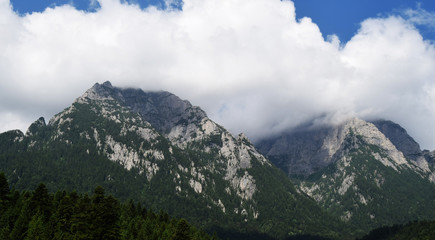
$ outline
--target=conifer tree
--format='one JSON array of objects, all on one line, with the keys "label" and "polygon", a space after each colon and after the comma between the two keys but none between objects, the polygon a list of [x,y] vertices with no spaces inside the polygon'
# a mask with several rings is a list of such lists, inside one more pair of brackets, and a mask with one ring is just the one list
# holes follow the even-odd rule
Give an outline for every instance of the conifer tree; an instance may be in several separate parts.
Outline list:
[{"label": "conifer tree", "polygon": [[27,240],[43,240],[47,239],[60,240],[120,240],[175,239],[180,240],[195,239],[211,239],[205,233],[192,227],[183,219],[179,221],[170,217],[167,213],[163,212],[156,214],[151,210],[147,212],[139,203],[137,207],[133,201],[120,204],[118,200],[110,196],[106,196],[103,187],[97,187],[91,199],[87,194],[79,195],[75,192],[57,192],[54,196],[49,193],[45,185],[41,184],[32,192],[15,192],[6,194],[11,198],[10,203],[0,214],[0,239]]},{"label": "conifer tree", "polygon": [[33,212],[34,214],[36,213],[40,213],[42,214],[44,218],[44,222],[47,222],[51,214],[51,200],[46,187],[43,183],[40,183],[37,188],[34,192],[30,200],[30,208]]},{"label": "conifer tree", "polygon": [[92,224],[91,226],[93,234],[93,239],[106,239],[111,240],[120,239],[119,220],[119,204],[116,199],[111,196],[107,197],[104,196],[104,189],[99,185],[94,191],[94,195],[92,199],[92,207],[91,214]]},{"label": "conifer tree", "polygon": [[25,240],[48,240],[47,232],[45,228],[44,221],[44,216],[39,214],[33,216],[31,222],[30,220],[28,230]]},{"label": "conifer tree", "polygon": [[61,199],[59,204],[57,208],[57,211],[55,215],[56,221],[56,225],[55,238],[58,239],[67,239],[71,236],[71,220],[74,213],[74,203],[73,203],[68,195]]},{"label": "conifer tree", "polygon": [[0,202],[8,200],[7,199],[7,197],[10,192],[9,185],[7,180],[3,172],[1,172],[0,175]]},{"label": "conifer tree", "polygon": [[174,236],[173,240],[188,240],[192,239],[190,235],[190,228],[186,220],[185,219],[181,219],[177,224],[175,232],[175,236]]},{"label": "conifer tree", "polygon": [[71,195],[71,199],[77,199],[78,203],[74,205],[74,213],[71,219],[71,233],[76,237],[73,239],[91,239],[91,229],[92,225],[91,212],[91,201],[86,193],[83,197],[78,197],[74,191]]},{"label": "conifer tree", "polygon": [[24,238],[28,228],[29,223],[31,219],[31,212],[29,208],[29,204],[27,203],[22,207],[21,212],[17,220],[15,221],[13,229],[11,231],[10,235],[10,239],[19,240]]}]

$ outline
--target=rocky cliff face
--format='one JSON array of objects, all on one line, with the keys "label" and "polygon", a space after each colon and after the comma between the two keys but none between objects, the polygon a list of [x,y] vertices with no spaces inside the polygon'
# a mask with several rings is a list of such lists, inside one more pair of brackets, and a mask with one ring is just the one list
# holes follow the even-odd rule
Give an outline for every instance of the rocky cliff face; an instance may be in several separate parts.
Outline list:
[{"label": "rocky cliff face", "polygon": [[377,159],[385,165],[397,170],[397,166],[405,166],[419,172],[429,172],[428,163],[425,158],[417,143],[407,134],[405,129],[390,121],[379,120],[372,123],[364,121],[360,119],[355,118],[337,126],[326,126],[300,131],[296,131],[273,138],[259,141],[257,144],[259,150],[268,157],[278,166],[290,175],[308,176],[336,161],[344,154],[339,151],[343,149],[344,141],[349,134],[355,134],[363,139],[365,144],[369,144],[377,147],[386,152],[388,158],[377,157]]},{"label": "rocky cliff face", "polygon": [[[256,161],[260,164],[270,166],[269,162],[256,150],[245,136],[241,135],[236,138],[223,128],[209,119],[204,111],[168,92],[145,92],[139,89],[125,89],[115,88],[109,82],[102,84],[96,84],[81,97],[77,99],[75,103],[84,104],[99,105],[102,109],[93,111],[117,123],[122,123],[121,134],[125,135],[129,132],[135,133],[150,145],[157,144],[160,134],[181,150],[195,151],[210,155],[213,159],[206,164],[191,162],[188,166],[177,165],[178,171],[192,173],[189,179],[185,179],[196,193],[205,194],[206,183],[205,176],[215,174],[220,171],[226,172],[222,179],[229,182],[227,193],[235,192],[242,200],[252,200],[252,197],[257,190],[255,183],[255,178],[247,172],[253,165],[252,161]],[[129,150],[126,145],[116,140],[116,136],[107,136],[101,140],[96,138],[95,141],[101,142],[101,149],[110,159],[124,164],[128,170],[132,167],[144,162],[146,167],[149,180],[160,168],[158,163],[166,158],[162,151],[139,148],[139,151]],[[250,213],[254,217],[259,215],[251,204],[248,210],[241,208],[240,212]],[[153,156],[157,161],[148,161],[146,156]],[[96,137],[101,135],[95,128],[93,134]],[[218,202],[225,208],[220,199],[213,199],[214,202]],[[175,186],[175,190],[181,192],[181,186]],[[167,152],[173,152],[172,147],[168,147]],[[57,116],[56,118],[64,119],[66,116]],[[54,120],[50,123],[54,125],[58,122]],[[126,119],[122,116],[134,116]],[[71,113],[71,108],[65,111]],[[87,132],[83,135],[93,135]],[[182,176],[176,171],[176,176]]]},{"label": "rocky cliff face", "polygon": [[266,156],[277,166],[290,175],[302,175],[307,176],[320,169],[328,165],[333,160],[328,148],[323,147],[325,138],[331,135],[335,130],[331,127],[326,127],[318,129],[302,131],[296,131],[289,134],[284,134],[275,138],[263,140],[256,144],[260,152],[261,152]]},{"label": "rocky cliff face", "polygon": [[187,100],[182,100],[173,94],[165,91],[153,92],[146,92],[140,89],[127,88],[129,89],[114,88],[108,81],[102,84],[97,84],[86,93],[86,95],[106,96],[111,97],[117,100],[125,106],[129,108],[132,112],[139,113],[141,117],[152,125],[155,129],[163,134],[168,134],[176,126],[189,121],[197,121],[206,117],[206,113],[199,108],[200,107],[192,106]]},{"label": "rocky cliff face", "polygon": [[404,128],[397,124],[391,121],[385,120],[377,120],[372,122],[377,128],[381,132],[393,143],[395,147],[405,155],[408,159],[415,160],[423,156],[423,154],[418,143],[410,136],[408,134]]},{"label": "rocky cliff face", "polygon": [[[301,190],[310,196],[325,208],[345,221],[363,226],[367,229],[387,223],[392,224],[422,216],[430,218],[435,214],[428,206],[433,206],[432,193],[435,189],[433,182],[434,178],[433,169],[413,139],[407,135],[405,130],[393,122],[379,121],[372,123],[355,118],[337,126],[329,126],[286,134],[277,138],[260,141],[258,145],[259,149],[290,176],[303,176],[299,183]],[[427,196],[428,191],[432,197]]]}]

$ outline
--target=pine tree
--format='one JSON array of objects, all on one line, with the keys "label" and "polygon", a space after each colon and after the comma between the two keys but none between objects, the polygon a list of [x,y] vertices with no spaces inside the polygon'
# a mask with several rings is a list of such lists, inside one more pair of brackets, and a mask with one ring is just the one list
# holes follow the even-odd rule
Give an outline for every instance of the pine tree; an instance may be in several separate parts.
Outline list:
[{"label": "pine tree", "polygon": [[119,216],[120,209],[118,201],[111,196],[107,197],[104,196],[104,189],[99,185],[94,191],[94,195],[92,199],[92,204],[91,215],[92,223],[91,228],[94,239],[105,239],[112,240],[120,239]]},{"label": "pine tree", "polygon": [[47,222],[51,214],[51,206],[52,200],[51,200],[46,187],[43,183],[40,183],[37,188],[34,192],[30,200],[30,208],[33,212],[34,214],[36,213],[40,213],[42,214],[44,218],[44,222]]},{"label": "pine tree", "polygon": [[25,240],[46,240],[50,239],[47,237],[46,229],[44,223],[44,216],[39,214],[38,214],[34,216],[33,217],[31,221],[30,220],[28,231]]},{"label": "pine tree", "polygon": [[9,185],[7,180],[3,172],[1,172],[0,175],[0,203],[7,200],[8,199],[8,195],[10,192]]},{"label": "pine tree", "polygon": [[133,201],[121,204],[111,196],[105,196],[103,187],[97,187],[91,199],[87,194],[79,195],[75,192],[69,193],[59,192],[54,196],[48,193],[45,185],[41,184],[32,192],[17,192],[9,193],[10,199],[10,205],[0,216],[0,239],[27,240],[43,240],[48,239],[61,240],[132,240],[139,239],[143,240],[174,239],[178,240],[191,239],[210,239],[206,234],[188,225],[187,221],[170,218],[168,214],[162,211],[157,215],[151,211],[147,212],[139,203],[136,207]]},{"label": "pine tree", "polygon": [[177,224],[174,237],[173,240],[188,240],[192,239],[190,235],[190,228],[186,220],[185,219],[181,219]]},{"label": "pine tree", "polygon": [[71,235],[72,237],[71,230],[71,220],[74,213],[74,205],[69,196],[67,195],[62,199],[61,199],[59,204],[57,208],[57,211],[55,215],[56,223],[55,238],[58,239],[68,239]]},{"label": "pine tree", "polygon": [[91,201],[86,193],[82,198],[78,197],[74,191],[71,195],[72,200],[76,199],[78,202],[74,207],[74,213],[71,219],[71,232],[74,236],[76,240],[83,240],[92,238],[91,229],[92,225],[91,212]]},{"label": "pine tree", "polygon": [[11,231],[10,235],[10,239],[19,240],[24,238],[26,234],[30,220],[31,220],[32,215],[28,204],[25,204],[22,208],[19,216],[17,220],[15,221],[13,229]]}]

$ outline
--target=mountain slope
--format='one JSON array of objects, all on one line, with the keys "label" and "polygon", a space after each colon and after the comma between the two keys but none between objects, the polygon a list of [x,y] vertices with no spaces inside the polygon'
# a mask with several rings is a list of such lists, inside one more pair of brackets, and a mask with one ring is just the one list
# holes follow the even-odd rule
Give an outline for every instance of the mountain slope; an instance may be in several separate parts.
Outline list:
[{"label": "mountain slope", "polygon": [[421,153],[415,154],[416,146],[408,143],[415,143],[410,137],[402,136],[407,132],[391,125],[384,126],[384,131],[389,132],[388,136],[394,136],[394,142],[402,142],[399,148],[406,152],[409,157],[405,156],[374,124],[358,119],[353,119],[338,126],[330,126],[318,129],[311,129],[294,133],[263,141],[258,144],[260,150],[290,176],[302,176],[299,185],[304,192],[311,196],[328,211],[364,231],[383,225],[405,223],[411,220],[435,218],[435,186],[432,182],[434,173]]},{"label": "mountain slope", "polygon": [[19,189],[33,189],[35,183],[43,180],[51,190],[67,188],[89,193],[96,185],[101,185],[110,193],[122,199],[133,198],[154,209],[163,209],[173,216],[186,218],[198,226],[221,231],[257,232],[276,237],[281,237],[302,234],[314,234],[330,236],[338,236],[333,230],[339,228],[340,222],[329,216],[311,199],[299,191],[285,176],[260,154],[243,134],[234,137],[222,127],[210,120],[201,109],[167,92],[145,92],[141,90],[115,88],[108,82],[102,84],[96,84],[75,101],[72,105],[52,118],[47,125],[42,117],[31,125],[25,135],[17,130],[0,134],[0,171],[5,171],[13,185]]}]

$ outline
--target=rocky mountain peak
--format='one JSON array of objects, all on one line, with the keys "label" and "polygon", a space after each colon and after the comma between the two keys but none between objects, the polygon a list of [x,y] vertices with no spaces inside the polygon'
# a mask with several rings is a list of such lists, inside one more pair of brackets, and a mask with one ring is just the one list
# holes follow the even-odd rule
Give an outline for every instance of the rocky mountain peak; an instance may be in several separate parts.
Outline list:
[{"label": "rocky mountain peak", "polygon": [[110,81],[105,81],[102,85],[108,88],[113,88],[113,87]]},{"label": "rocky mountain peak", "polygon": [[[284,170],[290,175],[302,175],[307,176],[321,169],[338,160],[339,156],[343,155],[342,151],[350,147],[357,149],[359,144],[367,144],[381,149],[385,153],[385,157],[380,157],[376,155],[377,159],[387,165],[392,167],[397,170],[397,166],[401,166],[412,167],[406,159],[405,155],[382,133],[374,123],[368,122],[358,118],[353,118],[341,124],[334,126],[327,126],[300,131],[295,131],[273,138],[260,141],[257,145],[260,151],[271,159],[276,165]],[[357,136],[362,142],[355,141],[353,146],[346,146],[346,139],[352,135]],[[425,171],[428,170],[421,158],[415,164]]]},{"label": "rocky mountain peak", "polygon": [[46,127],[46,123],[44,118],[42,117],[41,117],[33,123],[31,124],[26,133],[26,136],[32,136],[37,133],[39,129]]},{"label": "rocky mountain peak", "polygon": [[[346,134],[350,134],[350,131],[355,131],[355,133],[362,137],[366,143],[376,146],[385,151],[387,155],[394,163],[394,165],[407,165],[409,168],[409,165],[403,153],[399,151],[391,141],[373,124],[369,122],[364,121],[360,119],[354,118],[346,123],[345,126],[346,130]],[[391,166],[389,162],[384,159],[381,160],[385,164]]]},{"label": "rocky mountain peak", "polygon": [[140,89],[119,89],[120,95],[123,97],[119,99],[134,112],[139,113],[142,117],[142,118],[150,123],[160,132],[164,134],[169,134],[176,125],[183,124],[187,125],[188,123],[195,122],[199,122],[208,115],[198,107],[194,106],[188,101],[180,99],[179,97],[171,93],[164,91],[150,92],[146,92]]},{"label": "rocky mountain peak", "polygon": [[408,158],[415,161],[423,155],[419,145],[412,137],[408,135],[407,131],[398,124],[391,121],[385,120],[376,120],[371,122],[395,145],[395,147],[400,151]]},{"label": "rocky mountain peak", "polygon": [[[407,158],[398,148],[409,149],[404,146],[396,147],[396,143],[402,140],[402,144],[408,143],[412,144],[412,140],[400,126],[392,122],[380,121],[375,124],[355,117],[339,125],[301,131],[282,136],[267,143],[269,159],[274,163],[279,162],[281,168],[288,169],[287,173],[292,176],[299,175],[305,175],[300,182],[300,189],[310,196],[323,206],[339,215],[343,221],[371,224],[384,221],[393,221],[389,217],[383,214],[384,209],[379,207],[379,202],[388,205],[391,201],[395,207],[403,202],[393,202],[408,197],[403,191],[404,185],[411,188],[433,189],[434,185],[430,181],[435,182],[435,175],[431,170],[427,161],[422,157],[414,159]],[[413,208],[419,208],[414,199],[401,206],[405,209],[413,204]],[[408,216],[409,211],[399,213]],[[417,186],[409,181],[416,181],[419,185]],[[273,149],[279,147],[279,152]],[[419,194],[417,190],[414,196]],[[421,210],[424,214],[427,210]],[[393,141],[388,136],[393,137]],[[298,141],[302,140],[303,144]]]},{"label": "rocky mountain peak", "polygon": [[94,100],[112,100],[117,96],[119,95],[115,89],[109,81],[107,81],[102,84],[97,83],[95,84],[89,89],[80,97],[75,101],[79,102],[83,102],[87,99]]},{"label": "rocky mountain peak", "polygon": [[240,133],[237,138],[239,141],[245,141],[250,142],[249,138],[243,133]]},{"label": "rocky mountain peak", "polygon": [[85,102],[87,99],[104,101],[107,100],[116,100],[124,106],[130,108],[134,113],[139,113],[144,120],[148,122],[158,131],[164,134],[169,134],[174,127],[181,124],[185,124],[186,125],[193,122],[200,123],[202,119],[207,117],[206,113],[198,107],[192,105],[189,101],[180,99],[179,97],[171,93],[164,91],[143,91],[142,89],[128,88],[121,88],[113,87],[109,81],[107,81],[102,84],[97,83],[76,100],[78,102]]}]

